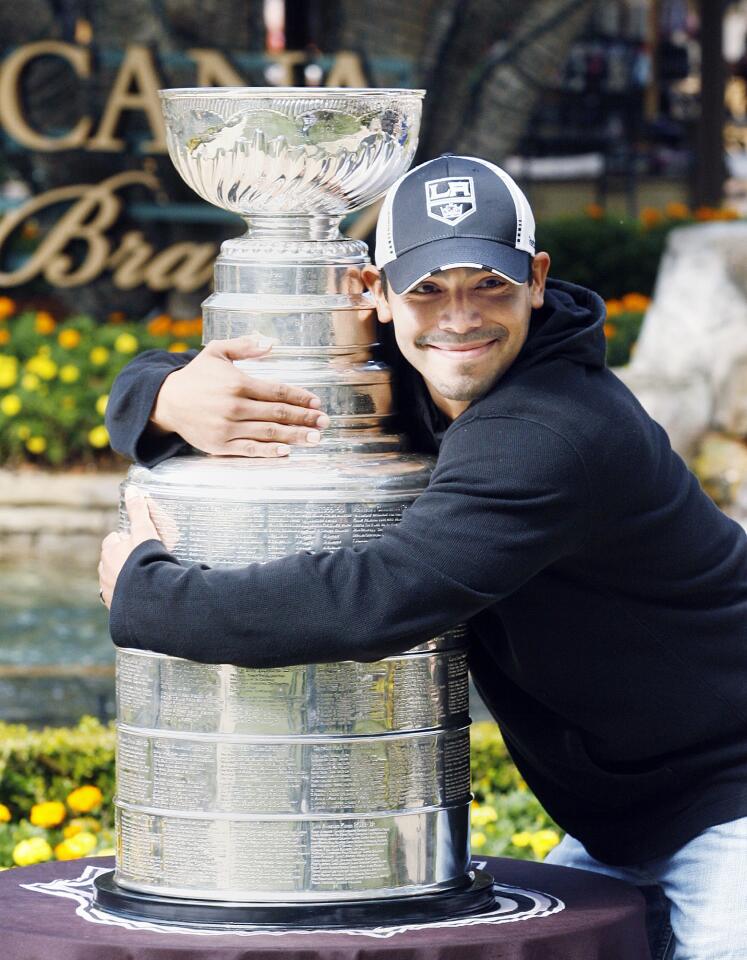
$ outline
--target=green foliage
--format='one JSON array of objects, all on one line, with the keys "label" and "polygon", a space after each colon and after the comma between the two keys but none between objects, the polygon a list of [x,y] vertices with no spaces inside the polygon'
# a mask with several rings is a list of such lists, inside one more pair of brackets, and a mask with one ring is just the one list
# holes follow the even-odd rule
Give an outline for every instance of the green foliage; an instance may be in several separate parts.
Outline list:
[{"label": "green foliage", "polygon": [[[115,734],[112,725],[104,726],[93,718],[84,716],[75,728],[51,728],[32,730],[24,726],[0,724],[0,868],[11,867],[16,862],[24,865],[53,858],[68,859],[78,856],[100,854],[111,849],[113,838],[112,800],[115,782],[114,756]],[[76,804],[74,791],[81,787],[94,799],[93,804],[82,809]],[[55,816],[50,816],[40,804],[54,808]],[[29,839],[40,846],[29,848]]]},{"label": "green foliage", "polygon": [[510,758],[497,726],[488,722],[474,724],[471,732],[472,788],[475,799],[472,809],[472,847],[474,852],[492,855],[503,855],[524,859],[541,859],[561,840],[562,832],[552,820],[529,789]]},{"label": "green foliage", "polygon": [[612,367],[622,366],[628,363],[641,329],[644,317],[644,312],[625,311],[609,319],[606,325],[607,343],[607,366]]},{"label": "green foliage", "polygon": [[0,724],[0,801],[8,806],[14,817],[27,815],[33,804],[51,800],[65,801],[70,792],[84,783],[95,785],[102,791],[105,806],[110,805],[114,790],[114,744],[115,736],[113,726],[105,726],[92,717],[83,717],[76,727],[33,730],[21,725]]},{"label": "green foliage", "polygon": [[537,228],[537,250],[546,250],[551,256],[550,276],[570,281],[594,290],[605,299],[619,297],[630,291],[636,291],[650,296],[653,290],[659,263],[668,232],[674,225],[681,225],[681,221],[668,221],[646,230],[638,221],[605,217],[598,219],[587,217],[573,216],[545,222]]}]

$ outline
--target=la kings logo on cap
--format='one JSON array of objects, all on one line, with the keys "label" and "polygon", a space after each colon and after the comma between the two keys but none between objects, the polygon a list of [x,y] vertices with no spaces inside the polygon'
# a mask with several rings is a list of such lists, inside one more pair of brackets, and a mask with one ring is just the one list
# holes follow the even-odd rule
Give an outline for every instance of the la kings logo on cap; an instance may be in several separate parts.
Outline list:
[{"label": "la kings logo on cap", "polygon": [[447,177],[425,182],[428,216],[450,226],[454,226],[476,211],[477,207],[476,203],[473,177]]}]

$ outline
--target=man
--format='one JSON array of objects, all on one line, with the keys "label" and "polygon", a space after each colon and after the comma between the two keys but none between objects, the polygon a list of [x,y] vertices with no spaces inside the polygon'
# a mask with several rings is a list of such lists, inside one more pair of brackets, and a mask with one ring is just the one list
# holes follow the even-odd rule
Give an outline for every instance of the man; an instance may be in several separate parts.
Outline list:
[{"label": "man", "polygon": [[[550,813],[570,833],[550,859],[661,887],[670,903],[678,960],[722,960],[747,956],[747,913],[742,905],[747,877],[747,537],[707,499],[660,429],[604,364],[604,305],[595,293],[548,277],[549,255],[534,252],[534,220],[526,197],[502,170],[480,159],[449,156],[426,163],[403,176],[388,193],[377,230],[377,268],[366,270],[382,324],[393,326],[419,443],[440,452],[431,483],[398,524],[366,544],[228,570],[182,564],[161,545],[142,501],[132,501],[133,534],[109,536],[102,551],[101,582],[115,643],[195,659],[267,667],[299,662],[383,658],[466,620],[471,624],[471,672],[522,774]],[[224,372],[241,350],[260,351],[263,345],[233,341],[210,347],[190,363],[161,353],[136,359],[113,388],[108,419],[114,447],[151,462],[205,433],[200,413],[180,413],[171,390],[188,395],[207,363]],[[213,417],[229,453],[262,442],[273,386],[256,399],[234,370],[228,377],[231,415]],[[320,418],[309,394],[291,395],[282,440]],[[446,211],[433,208],[438,186],[472,178],[470,198]],[[208,636],[221,637],[220,649],[205,644]],[[224,400],[213,396],[207,404],[214,412]]]}]

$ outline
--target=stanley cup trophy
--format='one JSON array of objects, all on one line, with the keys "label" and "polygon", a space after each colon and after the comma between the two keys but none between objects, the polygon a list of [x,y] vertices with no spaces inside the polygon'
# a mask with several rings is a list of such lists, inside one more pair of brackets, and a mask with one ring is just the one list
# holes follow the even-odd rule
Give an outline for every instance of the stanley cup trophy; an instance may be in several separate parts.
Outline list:
[{"label": "stanley cup trophy", "polygon": [[[264,669],[202,664],[128,648],[118,652],[117,869],[97,880],[97,905],[120,914],[185,923],[225,922],[280,926],[344,926],[467,915],[485,911],[493,902],[491,877],[469,869],[469,814],[470,800],[468,688],[464,631],[459,628],[378,663],[342,662]],[[393,411],[389,370],[371,358],[376,336],[375,315],[359,274],[368,261],[367,245],[339,234],[341,217],[376,200],[410,165],[417,143],[423,91],[368,89],[199,88],[161,91],[170,156],[181,176],[202,198],[247,219],[247,233],[223,243],[215,268],[215,292],[203,303],[204,343],[255,332],[278,339],[269,357],[236,362],[247,374],[305,387],[317,393],[332,421],[320,445],[277,460],[209,457],[198,453],[173,458],[151,469],[134,465],[124,483],[151,498],[160,533],[178,558],[219,567],[267,561],[301,550],[331,549],[368,540],[397,520],[428,483],[432,460],[404,452],[403,438],[390,431]],[[204,642],[220,648],[220,636],[207,636]]]}]

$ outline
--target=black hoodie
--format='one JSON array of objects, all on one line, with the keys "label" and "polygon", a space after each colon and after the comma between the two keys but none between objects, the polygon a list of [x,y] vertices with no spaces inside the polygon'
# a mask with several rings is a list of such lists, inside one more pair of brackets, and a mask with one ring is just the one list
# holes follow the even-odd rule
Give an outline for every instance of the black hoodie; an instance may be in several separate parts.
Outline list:
[{"label": "black hoodie", "polygon": [[[552,816],[599,860],[628,865],[671,852],[710,825],[747,815],[747,537],[707,498],[657,425],[604,363],[604,305],[595,294],[570,284],[550,280],[544,307],[532,315],[527,343],[502,379],[453,423],[447,424],[429,400],[420,376],[409,376],[404,384],[420,446],[440,451],[431,482],[400,523],[366,544],[228,570],[181,564],[156,541],[144,542],[131,554],[117,582],[111,612],[113,642],[201,661],[267,667],[312,661],[373,660],[399,652],[464,620],[471,622],[471,673],[526,781]],[[115,447],[137,454],[157,388],[177,360],[162,354],[144,355],[124,371],[112,392],[108,422]],[[152,462],[179,446],[173,437],[158,451],[147,451]]]}]

